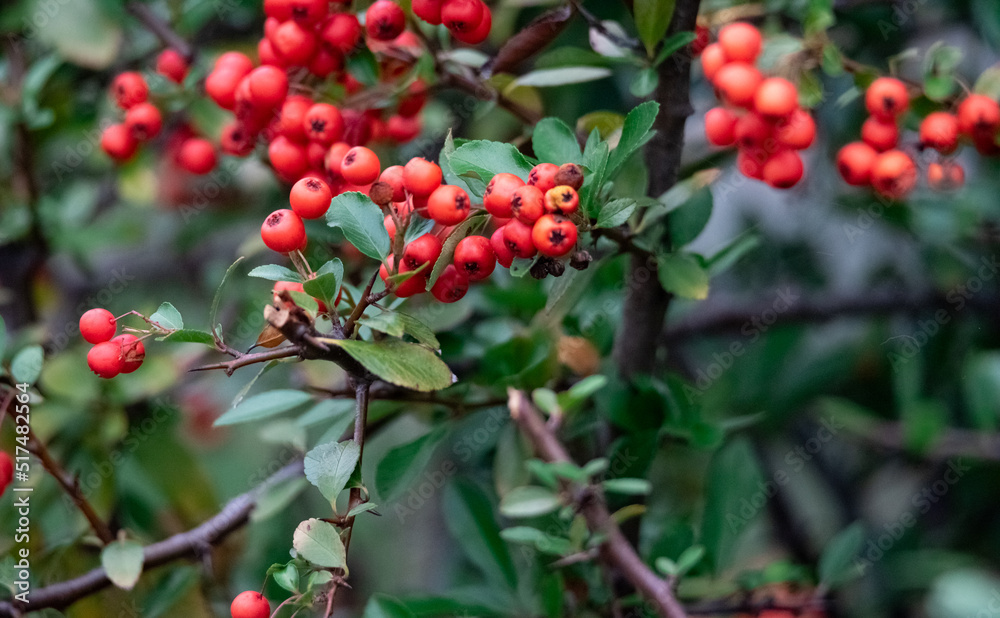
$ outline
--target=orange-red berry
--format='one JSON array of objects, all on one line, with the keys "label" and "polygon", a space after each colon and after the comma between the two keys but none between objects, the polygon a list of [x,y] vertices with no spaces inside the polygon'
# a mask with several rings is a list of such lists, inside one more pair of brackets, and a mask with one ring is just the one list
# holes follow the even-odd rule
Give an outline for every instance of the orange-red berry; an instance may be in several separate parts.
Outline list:
[{"label": "orange-red berry", "polygon": [[861,135],[863,141],[879,152],[883,152],[895,148],[899,139],[899,127],[894,119],[884,120],[875,116],[871,116],[862,124]]},{"label": "orange-red berry", "polygon": [[737,61],[751,63],[755,62],[762,48],[762,38],[758,29],[749,23],[737,22],[725,26],[719,31],[718,41],[729,61]]},{"label": "orange-red berry", "polygon": [[490,240],[483,236],[474,235],[463,238],[455,247],[453,262],[458,269],[466,274],[471,281],[477,281],[489,277],[495,269],[496,257],[491,247]]},{"label": "orange-red berry", "polygon": [[546,212],[567,215],[577,211],[579,207],[579,196],[576,190],[572,187],[565,185],[557,185],[545,193],[545,208]]},{"label": "orange-red berry", "polygon": [[934,149],[943,154],[950,154],[957,148],[959,133],[959,121],[955,115],[945,112],[933,112],[924,119],[920,126],[920,140],[922,145]]},{"label": "orange-red berry", "polygon": [[471,201],[467,193],[459,187],[452,185],[442,185],[429,196],[427,207],[427,215],[436,222],[448,226],[458,224],[468,216],[471,208]]},{"label": "orange-red berry", "polygon": [[556,185],[555,176],[559,171],[559,166],[551,163],[540,163],[531,169],[528,176],[527,184],[538,188],[543,194]]},{"label": "orange-red berry", "polygon": [[356,185],[366,185],[374,182],[378,179],[380,172],[380,162],[376,154],[365,146],[354,146],[345,154],[340,167],[340,174],[350,183]]},{"label": "orange-red berry", "polygon": [[508,173],[501,173],[494,176],[488,183],[484,193],[484,206],[489,213],[497,217],[509,218],[513,215],[511,209],[511,200],[515,191],[520,187],[525,186],[525,182],[518,176]]},{"label": "orange-red berry", "polygon": [[113,314],[108,310],[101,308],[95,308],[87,311],[82,315],[79,321],[79,327],[81,335],[87,342],[94,344],[105,342],[110,340],[115,335],[116,329],[116,320]]},{"label": "orange-red berry", "polygon": [[333,196],[331,190],[326,182],[318,178],[310,177],[305,177],[296,182],[291,189],[289,198],[291,207],[294,212],[304,219],[316,219],[322,217],[327,212]]},{"label": "orange-red berry", "polygon": [[960,164],[949,161],[939,163],[935,162],[930,164],[927,171],[927,177],[930,188],[936,191],[949,191],[957,189],[964,185],[965,177],[964,169]]},{"label": "orange-red berry", "polygon": [[270,214],[265,220],[261,228],[262,239],[268,248],[279,253],[289,253],[299,249],[306,240],[306,234],[303,222],[300,216],[290,209],[280,209]]},{"label": "orange-red berry", "polygon": [[786,79],[779,77],[772,77],[764,80],[759,86],[754,96],[754,105],[757,112],[766,116],[779,117],[786,116],[798,109],[798,91],[795,85]]},{"label": "orange-red berry", "polygon": [[540,218],[534,225],[532,229],[532,242],[541,254],[551,257],[561,257],[572,251],[576,243],[578,234],[576,226],[569,218],[556,214],[547,214]]},{"label": "orange-red berry", "polygon": [[853,186],[864,186],[870,184],[872,167],[878,155],[875,149],[863,142],[852,142],[841,148],[837,156],[837,168],[845,182]]},{"label": "orange-red berry", "polygon": [[442,170],[436,163],[430,162],[423,158],[415,157],[405,164],[403,175],[404,186],[409,193],[418,196],[430,196],[442,183]]},{"label": "orange-red berry", "polygon": [[763,180],[770,186],[781,189],[787,189],[797,184],[802,177],[804,172],[802,160],[798,153],[792,150],[784,150],[770,157],[764,164],[762,171]]},{"label": "orange-red berry", "polygon": [[752,106],[756,92],[763,79],[759,70],[750,64],[743,62],[730,62],[725,65],[717,72],[713,83],[719,90],[726,101],[734,106],[748,108]]},{"label": "orange-red berry", "polygon": [[871,184],[877,192],[888,198],[896,200],[905,198],[916,186],[918,175],[916,166],[910,156],[900,150],[891,150],[877,156],[871,170]]},{"label": "orange-red berry", "polygon": [[723,147],[727,147],[732,146],[735,142],[735,129],[738,119],[735,113],[729,109],[724,107],[716,107],[709,110],[705,116],[705,131],[707,140],[713,145]]},{"label": "orange-red berry", "polygon": [[267,600],[259,593],[255,591],[248,590],[239,594],[233,601],[230,608],[232,618],[269,618],[270,614],[270,606]]},{"label": "orange-red berry", "polygon": [[896,78],[886,77],[881,77],[872,82],[866,92],[865,99],[866,107],[870,114],[884,120],[891,120],[896,118],[906,111],[909,105],[909,96],[905,84]]}]

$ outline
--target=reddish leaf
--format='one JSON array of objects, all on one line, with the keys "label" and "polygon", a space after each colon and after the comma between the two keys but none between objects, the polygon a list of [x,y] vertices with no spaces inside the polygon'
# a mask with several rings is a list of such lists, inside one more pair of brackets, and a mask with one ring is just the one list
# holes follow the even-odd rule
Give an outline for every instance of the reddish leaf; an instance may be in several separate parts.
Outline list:
[{"label": "reddish leaf", "polygon": [[498,73],[509,72],[522,62],[537,53],[553,41],[565,28],[569,21],[575,15],[575,7],[571,4],[566,4],[545,13],[532,21],[505,43],[491,60],[485,64],[482,70],[483,77],[488,77],[493,74]]}]

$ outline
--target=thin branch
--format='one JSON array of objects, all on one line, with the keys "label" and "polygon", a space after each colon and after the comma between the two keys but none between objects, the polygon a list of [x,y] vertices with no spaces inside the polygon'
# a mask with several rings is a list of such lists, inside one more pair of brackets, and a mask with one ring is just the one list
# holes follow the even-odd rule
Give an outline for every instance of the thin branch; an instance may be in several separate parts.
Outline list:
[{"label": "thin branch", "polygon": [[466,76],[453,73],[447,73],[441,76],[441,80],[444,85],[463,91],[483,101],[493,101],[500,107],[508,111],[526,125],[532,126],[538,123],[542,116],[537,112],[526,107],[508,98],[504,94],[485,82],[472,79]]},{"label": "thin branch", "polygon": [[165,46],[173,48],[189,62],[193,59],[195,50],[187,41],[178,34],[147,5],[136,2],[129,2],[126,6],[126,10],[145,26],[152,33],[157,36]]},{"label": "thin branch", "polygon": [[301,355],[302,351],[299,346],[293,345],[274,349],[264,352],[242,354],[230,361],[211,364],[193,368],[189,370],[190,372],[223,369],[229,377],[238,369],[242,367],[258,363]]},{"label": "thin branch", "polygon": [[[161,565],[183,558],[197,556],[207,547],[217,545],[247,522],[260,497],[267,489],[303,474],[301,460],[288,464],[258,486],[228,502],[219,513],[197,527],[148,546],[144,550],[144,572]],[[0,602],[0,616],[13,618],[29,610],[33,612],[48,608],[62,609],[80,599],[93,594],[111,585],[104,568],[97,568],[73,579],[32,591],[29,605],[18,602]]]},{"label": "thin branch", "polygon": [[[388,401],[445,406],[454,410],[470,410],[501,406],[507,403],[507,399],[497,398],[490,398],[482,401],[468,402],[460,398],[448,397],[443,397],[434,392],[424,392],[414,391],[388,384],[380,383],[371,387],[369,398],[374,401]],[[308,387],[314,391],[323,394],[332,399],[340,399],[355,398],[356,394],[354,388],[328,389],[316,387]]]},{"label": "thin branch", "polygon": [[[620,571],[632,584],[656,609],[658,615],[669,618],[682,618],[687,615],[683,607],[676,598],[669,582],[655,574],[641,559],[612,518],[602,498],[596,495],[581,504],[580,511],[584,516],[591,532],[605,534],[606,540],[601,546],[600,558]],[[536,453],[544,460],[550,462],[572,462],[567,450],[546,424],[528,396],[522,391],[509,389],[509,405],[512,417],[522,432],[531,442]]]},{"label": "thin branch", "polygon": [[379,274],[376,271],[371,277],[366,287],[358,301],[354,309],[346,321],[344,328],[344,336],[350,338],[353,334],[355,323],[362,317],[365,311],[370,305],[372,301],[371,293]]}]

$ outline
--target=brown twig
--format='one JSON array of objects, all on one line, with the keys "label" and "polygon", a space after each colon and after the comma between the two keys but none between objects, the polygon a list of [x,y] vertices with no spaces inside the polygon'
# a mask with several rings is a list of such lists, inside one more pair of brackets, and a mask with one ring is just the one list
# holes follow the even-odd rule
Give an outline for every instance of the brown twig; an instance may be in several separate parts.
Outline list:
[{"label": "brown twig", "polygon": [[[596,495],[591,499],[583,501],[579,509],[592,533],[604,534],[607,540],[601,545],[600,558],[618,570],[655,608],[659,616],[670,618],[684,618],[687,614],[675,596],[669,582],[655,574],[642,560],[611,517],[603,499]],[[571,463],[572,459],[563,445],[546,424],[526,393],[515,389],[509,389],[509,404],[512,417],[524,435],[530,440],[536,453],[545,461]]]},{"label": "brown twig", "polygon": [[187,41],[178,34],[147,5],[136,2],[128,2],[125,9],[138,20],[166,46],[174,49],[179,53],[189,62],[194,58],[195,50]]},{"label": "brown twig", "polygon": [[189,371],[204,371],[222,369],[230,376],[238,369],[242,367],[258,363],[301,355],[302,351],[299,346],[293,345],[274,349],[264,352],[241,354],[230,361],[211,364],[193,368]]}]

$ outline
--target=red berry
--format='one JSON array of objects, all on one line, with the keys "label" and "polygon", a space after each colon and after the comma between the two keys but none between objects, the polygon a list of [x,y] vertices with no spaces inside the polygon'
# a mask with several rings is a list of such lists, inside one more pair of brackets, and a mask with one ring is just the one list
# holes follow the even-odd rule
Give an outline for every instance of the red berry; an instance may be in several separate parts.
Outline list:
[{"label": "red berry", "polygon": [[441,9],[441,21],[451,32],[471,32],[477,28],[483,19],[483,15],[487,10],[480,0],[445,0]]},{"label": "red berry", "polygon": [[737,144],[742,148],[756,147],[765,143],[771,135],[773,126],[764,116],[756,112],[749,112],[738,118],[734,128],[734,138]]},{"label": "red berry", "polygon": [[960,164],[954,162],[947,161],[939,163],[937,162],[932,163],[928,166],[927,175],[929,187],[936,191],[949,191],[957,189],[963,186],[965,178],[964,170]]},{"label": "red berry", "polygon": [[356,16],[350,13],[336,13],[330,17],[322,29],[321,34],[323,40],[332,48],[346,54],[353,50],[360,40],[362,33],[362,28]]},{"label": "red berry", "polygon": [[315,103],[309,97],[301,95],[294,95],[286,98],[281,107],[274,127],[277,132],[295,141],[303,141],[307,140],[305,119],[307,114]]},{"label": "red berry", "polygon": [[705,130],[707,140],[713,145],[723,147],[727,147],[732,146],[735,142],[735,136],[734,132],[738,119],[736,115],[730,109],[723,107],[715,107],[708,111],[705,116]]},{"label": "red berry", "polygon": [[[428,270],[426,267],[423,271],[408,278],[402,282],[397,284],[393,292],[397,297],[404,298],[410,297],[425,292],[426,288]],[[393,267],[394,255],[389,255],[386,259],[386,263],[380,266],[380,276],[383,282],[388,286],[389,284],[389,269]],[[404,274],[413,271],[403,263],[398,274]]]},{"label": "red berry", "polygon": [[[473,29],[467,32],[456,30],[452,30],[453,36],[458,40],[468,45],[477,45],[487,39],[492,27],[492,15],[488,7],[483,4],[483,9],[482,18],[477,26]],[[481,0],[478,0],[482,4]]]},{"label": "red berry", "polygon": [[384,226],[391,240],[394,240],[395,236],[396,228],[395,223],[391,215],[386,215],[384,218]]},{"label": "red berry", "polygon": [[882,77],[877,79],[871,84],[866,92],[865,101],[867,109],[871,115],[876,116],[886,121],[895,119],[907,110],[909,103],[909,98],[906,86],[900,80],[889,77]]},{"label": "red berry", "polygon": [[991,140],[1000,127],[1000,106],[996,101],[985,95],[972,94],[962,101],[958,108],[958,118],[961,132],[971,138],[976,139],[982,136],[988,136]]},{"label": "red berry", "polygon": [[270,606],[267,600],[258,592],[249,590],[239,594],[233,601],[230,608],[232,618],[270,618]]},{"label": "red berry", "polygon": [[499,173],[490,180],[484,192],[484,206],[489,213],[497,217],[510,218],[513,214],[511,208],[511,200],[515,191],[519,188],[525,186],[525,182],[516,175],[508,173]]},{"label": "red berry", "polygon": [[368,36],[379,41],[391,41],[400,35],[405,27],[405,15],[401,7],[390,0],[377,0],[366,11],[365,28]]},{"label": "red berry", "polygon": [[286,74],[282,69],[272,66],[260,66],[249,73],[249,87],[254,103],[264,108],[272,109],[282,104],[288,93],[288,79]]},{"label": "red berry", "polygon": [[[440,239],[433,234],[425,234],[411,242],[405,247],[402,256],[402,263],[409,270],[414,270],[425,264],[429,263],[431,269],[438,259],[442,251],[442,243]],[[429,269],[424,272],[430,273]]]},{"label": "red berry", "polygon": [[526,224],[514,218],[502,228],[504,243],[510,252],[516,257],[525,258],[529,258],[535,255],[537,249],[532,240],[532,226]]},{"label": "red berry", "polygon": [[459,187],[452,185],[441,185],[429,196],[427,207],[428,216],[436,222],[447,226],[457,224],[466,219],[471,207],[471,201],[467,193]]},{"label": "red berry", "polygon": [[453,262],[457,269],[465,273],[472,282],[487,278],[495,270],[496,258],[492,249],[490,240],[483,236],[474,235],[463,238],[455,247]]},{"label": "red berry", "polygon": [[418,136],[422,129],[422,124],[419,117],[406,117],[399,115],[393,115],[389,119],[386,125],[386,131],[389,139],[397,143],[401,144],[410,142]]},{"label": "red berry", "polygon": [[262,66],[273,66],[279,68],[285,67],[287,63],[278,53],[270,40],[266,38],[262,38],[258,43],[258,58]]},{"label": "red berry", "polygon": [[330,146],[325,156],[324,167],[331,176],[335,178],[342,178],[341,173],[341,165],[344,157],[351,147],[346,142],[337,142]]},{"label": "red berry", "polygon": [[291,0],[264,0],[263,7],[266,15],[283,22],[291,18],[292,14],[292,4]]},{"label": "red berry", "polygon": [[701,55],[702,69],[706,79],[710,82],[713,82],[719,70],[728,62],[724,51],[720,44],[716,43],[712,43],[705,48]]},{"label": "red berry", "polygon": [[235,72],[241,78],[251,72],[254,67],[253,61],[247,56],[240,52],[231,51],[224,53],[217,58],[212,71],[218,71],[227,70]]},{"label": "red berry", "polygon": [[177,154],[177,162],[184,169],[194,174],[201,175],[209,173],[215,168],[217,160],[214,147],[211,142],[203,138],[188,138],[181,146]]},{"label": "red berry", "polygon": [[223,109],[233,110],[235,106],[235,95],[237,87],[246,74],[231,69],[223,68],[222,69],[216,68],[207,77],[205,83],[205,91],[212,100]]},{"label": "red berry", "polygon": [[763,180],[763,167],[767,159],[767,152],[755,146],[748,148],[741,148],[737,156],[737,167],[742,174],[747,177],[759,180]]},{"label": "red berry", "polygon": [[123,363],[120,373],[128,374],[133,372],[139,368],[142,364],[145,356],[144,344],[133,334],[129,333],[124,333],[113,338],[110,342],[119,344],[121,351],[121,355]]},{"label": "red berry", "polygon": [[397,107],[397,112],[400,116],[409,117],[416,115],[424,106],[428,99],[428,89],[426,83],[419,78],[410,84],[407,88],[405,96],[400,98]]},{"label": "red berry", "polygon": [[323,103],[317,103],[310,108],[304,117],[303,124],[306,136],[311,140],[327,146],[341,137],[343,130],[343,121],[339,109],[331,104]]},{"label": "red berry", "polygon": [[304,145],[294,142],[282,135],[274,138],[268,148],[269,160],[280,177],[287,182],[296,182],[308,168],[308,153]]},{"label": "red berry", "polygon": [[505,268],[510,268],[515,255],[505,242],[504,237],[504,230],[506,226],[497,228],[490,237],[490,245],[498,262]]},{"label": "red berry", "polygon": [[924,119],[920,126],[920,141],[926,147],[932,148],[943,154],[950,154],[957,148],[959,133],[959,121],[955,115],[945,112],[933,112]]},{"label": "red berry", "polygon": [[895,148],[898,142],[899,136],[899,130],[897,125],[895,119],[884,120],[874,116],[869,118],[862,124],[861,135],[863,141],[879,152],[883,152]]},{"label": "red berry", "polygon": [[755,62],[761,50],[762,44],[762,38],[758,29],[749,23],[737,22],[725,26],[719,31],[718,41],[728,60],[732,62],[738,61],[749,63]]},{"label": "red berry", "polygon": [[0,451],[0,496],[4,493],[6,489],[12,482],[14,475],[14,461],[8,453]]},{"label": "red berry", "polygon": [[399,165],[393,165],[383,170],[379,177],[379,181],[387,183],[392,189],[392,202],[401,202],[405,200],[405,191],[403,178],[404,168]]},{"label": "red berry", "polygon": [[320,22],[326,17],[328,9],[328,0],[291,0],[291,18],[298,23],[306,27],[311,27]]},{"label": "red berry", "polygon": [[561,257],[572,251],[576,243],[578,233],[575,224],[568,218],[561,215],[546,214],[533,225],[531,238],[533,243],[541,254],[551,257]]},{"label": "red berry", "polygon": [[577,211],[579,206],[579,196],[576,190],[572,187],[565,185],[559,185],[546,192],[545,197],[545,208],[546,212],[567,215]]},{"label": "red berry", "polygon": [[816,131],[815,121],[810,113],[801,109],[797,109],[791,114],[777,123],[774,130],[774,135],[778,142],[783,145],[795,150],[802,150],[807,148],[815,141]]},{"label": "red berry", "polygon": [[790,114],[798,108],[798,91],[795,85],[786,79],[778,77],[771,77],[763,81],[759,86],[754,96],[754,105],[757,112],[772,117],[780,117]]},{"label": "red berry", "polygon": [[220,148],[224,153],[241,157],[246,156],[253,151],[255,143],[254,136],[239,121],[234,120],[224,126],[220,136]]},{"label": "red berry", "polygon": [[543,194],[556,185],[555,176],[560,169],[557,165],[550,163],[540,163],[530,170],[526,184],[534,186],[540,190]]},{"label": "red berry", "polygon": [[294,184],[290,193],[290,204],[293,211],[304,219],[316,219],[321,217],[327,212],[333,196],[329,186],[321,179],[310,177],[300,179]]},{"label": "red berry", "polygon": [[424,21],[433,25],[440,25],[442,22],[441,16],[442,0],[412,0],[411,7],[413,12],[416,16]]},{"label": "red berry", "polygon": [[695,38],[691,43],[689,48],[693,56],[697,57],[697,56],[701,55],[710,42],[710,29],[699,19],[695,29]]},{"label": "red berry", "polygon": [[365,185],[373,183],[378,179],[380,172],[380,163],[376,154],[371,150],[363,146],[354,146],[345,154],[340,167],[340,174],[350,183],[356,185]]},{"label": "red berry", "polygon": [[842,147],[837,156],[837,168],[845,182],[853,186],[864,186],[870,183],[871,171],[878,154],[872,147],[863,142],[853,142]]},{"label": "red berry", "polygon": [[166,48],[157,56],[156,65],[156,71],[168,79],[178,84],[182,83],[188,72],[189,68],[187,61],[179,52],[171,48]]},{"label": "red berry", "polygon": [[307,66],[319,47],[319,40],[312,28],[305,27],[297,22],[289,20],[281,24],[274,33],[274,37],[270,39],[275,51],[286,63],[296,66]]},{"label": "red berry", "polygon": [[162,117],[159,109],[150,103],[144,102],[135,105],[126,111],[125,118],[125,123],[133,137],[140,141],[152,139],[158,135],[162,127]]},{"label": "red berry", "polygon": [[[272,294],[276,295],[282,291],[286,291],[297,292],[305,294],[304,286],[301,282],[279,281],[274,284],[272,290]],[[319,313],[328,313],[328,306],[322,301],[314,297],[317,303]],[[338,294],[337,302],[339,302],[340,295]]]},{"label": "red berry", "polygon": [[118,75],[113,81],[111,87],[111,93],[116,102],[119,107],[126,110],[139,103],[146,101],[148,97],[148,87],[142,75],[136,72],[125,72]]},{"label": "red berry", "polygon": [[334,73],[341,71],[344,65],[344,60],[341,52],[334,50],[333,51],[321,46],[314,55],[308,66],[309,71],[314,75],[321,78],[325,78]]},{"label": "red berry", "polygon": [[772,187],[783,189],[789,188],[797,184],[802,177],[804,172],[803,163],[798,153],[792,150],[785,150],[774,155],[765,162],[762,170],[763,180]]},{"label": "red berry", "polygon": [[715,75],[714,84],[719,90],[727,102],[734,106],[748,108],[753,104],[755,95],[763,79],[759,70],[750,64],[743,62],[730,62],[720,68]]},{"label": "red berry", "polygon": [[264,242],[267,247],[279,253],[289,253],[300,248],[305,241],[306,234],[303,222],[300,216],[290,209],[280,209],[270,214],[265,220],[261,228],[261,235]]},{"label": "red berry", "polygon": [[441,302],[446,303],[456,302],[465,296],[469,287],[469,277],[458,269],[452,264],[448,264],[441,273],[431,290],[432,295]]},{"label": "red berry", "polygon": [[88,365],[92,371],[100,377],[109,379],[114,377],[121,373],[124,367],[124,360],[122,356],[122,347],[120,342],[105,341],[94,345],[88,353],[87,358]]},{"label": "red berry", "polygon": [[910,156],[900,150],[891,150],[881,154],[876,158],[871,170],[871,182],[876,191],[885,197],[896,200],[905,198],[916,185],[918,175],[916,166]]},{"label": "red berry", "polygon": [[135,153],[138,147],[138,141],[133,137],[132,133],[125,124],[115,124],[106,128],[101,135],[101,146],[105,153],[113,159],[120,162],[125,161],[132,157]]},{"label": "red berry", "polygon": [[415,156],[404,167],[403,179],[406,190],[416,196],[429,196],[442,184],[442,170],[437,164]]},{"label": "red berry", "polygon": [[528,225],[532,224],[546,212],[545,194],[535,186],[528,184],[517,188],[513,191],[510,203],[510,208],[513,215],[519,220]]},{"label": "red berry", "polygon": [[87,311],[82,315],[79,321],[79,325],[81,336],[88,342],[94,344],[105,342],[110,340],[115,335],[116,329],[116,320],[114,316],[110,311],[100,308],[95,308]]}]

